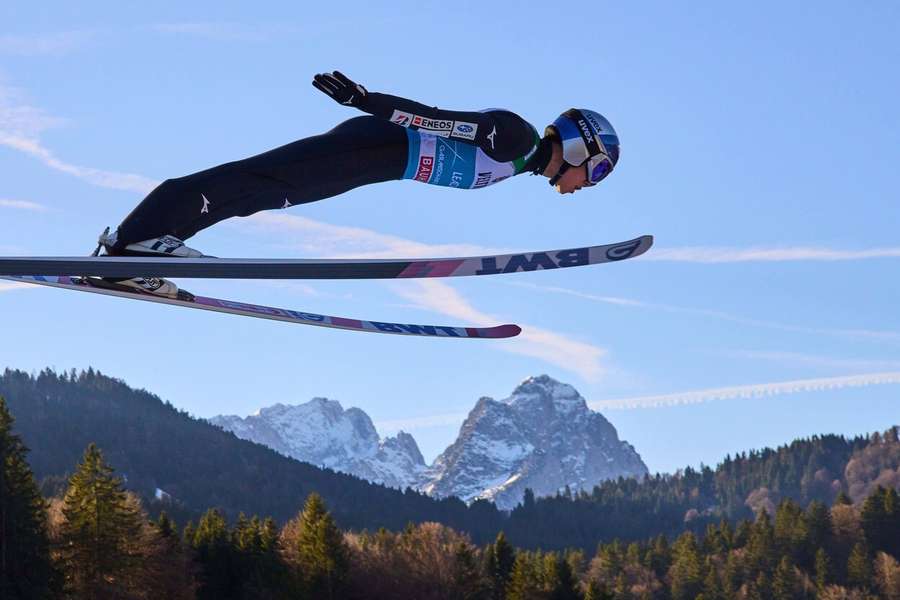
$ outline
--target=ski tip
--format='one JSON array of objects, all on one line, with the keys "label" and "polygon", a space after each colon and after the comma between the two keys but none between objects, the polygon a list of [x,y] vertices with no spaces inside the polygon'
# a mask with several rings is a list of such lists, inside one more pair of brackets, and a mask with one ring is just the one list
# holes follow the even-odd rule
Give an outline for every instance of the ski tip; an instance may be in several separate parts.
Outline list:
[{"label": "ski tip", "polygon": [[495,338],[493,339],[508,338],[518,336],[522,330],[520,326],[513,324],[504,324],[488,329],[484,331],[484,337]]}]

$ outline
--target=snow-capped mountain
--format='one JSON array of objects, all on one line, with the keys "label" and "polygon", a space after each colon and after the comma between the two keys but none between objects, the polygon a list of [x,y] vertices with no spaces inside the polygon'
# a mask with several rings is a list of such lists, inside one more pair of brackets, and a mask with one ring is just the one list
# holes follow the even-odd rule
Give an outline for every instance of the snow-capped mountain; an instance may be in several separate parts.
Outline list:
[{"label": "snow-capped mountain", "polygon": [[619,477],[640,477],[649,472],[632,445],[620,440],[614,427],[599,413],[591,411],[576,389],[544,375],[527,379],[503,401],[482,397],[467,417],[456,440],[428,468],[412,435],[402,432],[393,437],[381,439],[368,415],[357,407],[344,410],[339,402],[322,398],[294,406],[279,404],[265,408],[248,417],[218,416],[209,420],[241,438],[261,443],[285,455],[396,488],[412,487],[438,497],[456,496],[468,501],[481,498],[491,500],[504,509],[511,509],[521,501],[525,488],[531,488],[537,496],[553,495],[567,485],[574,491],[591,488],[604,480]]},{"label": "snow-capped mountain", "polygon": [[417,487],[426,469],[424,460],[413,437],[401,431],[396,436],[381,439],[368,415],[358,408],[343,409],[339,402],[322,398],[315,398],[309,402],[298,405],[275,404],[245,418],[231,415],[213,417],[210,422],[232,432],[238,437],[265,445],[280,453],[305,462],[343,472],[394,488]]},{"label": "snow-capped mountain", "polygon": [[537,496],[553,495],[567,485],[573,490],[588,489],[603,480],[620,477],[641,477],[649,471],[632,445],[619,439],[615,428],[599,413],[591,411],[582,396],[572,387],[544,375],[530,378],[517,387],[509,398],[499,401],[484,397],[480,399],[463,424],[458,439],[438,457],[429,471],[428,482],[421,488],[432,496],[457,496],[467,501],[482,498],[493,500],[499,508],[510,509],[520,502],[526,488],[531,488]]}]

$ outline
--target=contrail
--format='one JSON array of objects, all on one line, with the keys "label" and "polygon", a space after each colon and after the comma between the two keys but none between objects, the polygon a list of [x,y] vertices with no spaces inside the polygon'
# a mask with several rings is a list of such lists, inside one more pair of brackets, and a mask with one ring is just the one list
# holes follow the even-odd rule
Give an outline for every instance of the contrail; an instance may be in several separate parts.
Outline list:
[{"label": "contrail", "polygon": [[810,379],[773,383],[717,388],[662,395],[593,401],[588,403],[589,407],[596,410],[603,409],[620,409],[643,408],[702,403],[712,401],[745,398],[754,398],[802,392],[820,391],[850,387],[861,387],[873,385],[900,384],[900,372],[883,372],[850,376]]},{"label": "contrail", "polygon": [[746,249],[721,247],[684,247],[682,248],[661,248],[647,254],[640,260],[704,263],[767,262],[796,261],[837,261],[900,257],[900,247],[873,248],[860,250],[842,250],[820,247],[751,248]]}]

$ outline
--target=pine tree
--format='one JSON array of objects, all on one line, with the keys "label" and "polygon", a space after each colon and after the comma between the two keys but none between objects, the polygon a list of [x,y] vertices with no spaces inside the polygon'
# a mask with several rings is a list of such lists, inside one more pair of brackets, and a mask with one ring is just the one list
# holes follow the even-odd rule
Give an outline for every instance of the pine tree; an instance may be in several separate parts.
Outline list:
[{"label": "pine tree", "polygon": [[770,573],[772,560],[775,553],[774,532],[766,510],[762,510],[756,522],[752,525],[749,539],[747,543],[747,558],[751,577],[761,572]]},{"label": "pine tree", "polygon": [[858,542],[853,548],[849,557],[847,565],[847,574],[850,585],[865,590],[871,588],[872,572],[872,561],[870,557],[868,548],[864,542]]},{"label": "pine tree", "polygon": [[501,531],[497,536],[494,543],[489,545],[486,555],[486,572],[491,582],[493,600],[502,600],[505,596],[505,591],[510,580],[515,559],[515,551],[506,538],[505,534]]},{"label": "pine tree", "polygon": [[823,548],[819,548],[816,553],[815,560],[815,575],[816,587],[819,593],[821,593],[825,589],[829,582],[831,577],[831,569],[830,560],[827,554]]},{"label": "pine tree", "polygon": [[175,523],[169,517],[165,511],[161,511],[161,512],[156,524],[159,533],[162,538],[167,539],[173,537],[177,528]]},{"label": "pine tree", "polygon": [[546,555],[544,559],[543,586],[549,600],[577,600],[578,594],[575,585],[575,580],[568,562],[561,556],[555,553],[551,553]]},{"label": "pine tree", "polygon": [[[900,557],[900,496],[894,488],[890,487],[886,491],[884,495],[884,509],[886,525],[885,538],[886,542],[884,550],[887,553],[896,557]],[[895,436],[896,434],[896,429],[893,430]]]},{"label": "pine tree", "polygon": [[774,600],[793,600],[798,597],[799,582],[793,565],[788,556],[783,556],[775,572],[772,587],[772,591]]},{"label": "pine tree", "polygon": [[864,500],[860,514],[861,525],[870,549],[874,552],[885,550],[887,545],[891,545],[892,540],[887,539],[886,535],[891,529],[885,509],[885,488],[879,485],[875,491]]},{"label": "pine tree", "polygon": [[341,532],[328,512],[321,496],[312,492],[307,499],[300,518],[300,532],[297,542],[297,551],[303,578],[309,591],[314,597],[332,600],[342,597],[342,592],[346,584],[349,565],[349,552]]},{"label": "pine tree", "polygon": [[452,580],[452,586],[455,591],[454,597],[464,600],[476,600],[485,597],[490,588],[488,581],[479,570],[472,546],[464,541],[459,541],[454,550]]},{"label": "pine tree", "polygon": [[82,461],[71,478],[64,500],[61,557],[65,569],[66,587],[77,596],[87,598],[122,595],[132,573],[140,564],[141,556],[132,548],[141,531],[141,515],[128,501],[120,480],[113,475],[114,469],[106,463],[99,449],[92,443],[86,448]]},{"label": "pine tree", "polygon": [[[200,586],[197,592],[197,597],[202,600],[232,597],[237,594],[240,584],[236,579],[235,559],[227,524],[222,513],[214,509],[209,509],[201,518],[192,534],[189,544],[193,548],[196,560],[200,569]],[[186,535],[189,533],[186,527]]]},{"label": "pine tree", "polygon": [[707,562],[706,574],[703,585],[703,597],[707,600],[723,600],[724,598],[722,587],[721,587],[717,570],[715,565],[712,561],[708,559]]},{"label": "pine tree", "polygon": [[669,572],[671,580],[671,593],[673,600],[693,600],[697,594],[701,592],[703,582],[701,564],[696,538],[691,532],[683,533],[673,546],[673,554],[674,560]]},{"label": "pine tree", "polygon": [[754,582],[750,596],[754,600],[770,600],[772,597],[772,593],[770,581],[765,572],[760,572]]},{"label": "pine tree", "polygon": [[528,600],[536,595],[540,592],[540,574],[536,568],[536,564],[538,557],[529,552],[518,552],[515,559],[509,584],[507,590],[506,600]]},{"label": "pine tree", "polygon": [[805,515],[806,527],[808,534],[808,539],[809,547],[814,549],[829,547],[832,541],[833,531],[830,511],[822,502],[814,501],[809,505]]},{"label": "pine tree", "polygon": [[47,597],[51,591],[54,575],[50,560],[46,518],[46,507],[25,457],[28,451],[18,435],[12,433],[13,419],[2,396],[0,396],[0,598],[18,599]]},{"label": "pine tree", "polygon": [[734,598],[741,587],[744,579],[743,572],[743,565],[738,554],[731,553],[726,560],[722,578],[722,586],[724,596],[729,599]]}]

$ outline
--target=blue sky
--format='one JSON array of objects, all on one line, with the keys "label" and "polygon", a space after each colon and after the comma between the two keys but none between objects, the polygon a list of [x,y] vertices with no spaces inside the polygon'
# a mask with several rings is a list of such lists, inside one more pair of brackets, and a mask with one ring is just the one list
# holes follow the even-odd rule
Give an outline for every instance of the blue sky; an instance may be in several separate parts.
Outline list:
[{"label": "blue sky", "polygon": [[541,128],[569,106],[593,108],[612,120],[623,142],[617,172],[599,187],[561,198],[541,179],[522,176],[482,190],[462,191],[403,181],[372,186],[314,204],[225,223],[197,235],[190,244],[212,255],[266,257],[460,255],[488,249],[519,251],[614,242],[651,232],[658,244],[646,257],[609,266],[444,282],[179,282],[195,293],[356,318],[455,325],[518,322],[526,331],[520,338],[504,341],[414,339],[324,330],[0,283],[0,365],[28,369],[94,367],[155,393],[198,416],[250,413],[260,406],[326,396],[366,410],[386,434],[400,426],[414,434],[429,461],[452,441],[464,415],[480,396],[506,397],[523,378],[543,373],[572,384],[633,443],[653,471],[719,461],[725,454],[821,432],[856,434],[897,424],[900,372],[900,244],[898,79],[900,7],[894,3],[745,4],[604,3],[565,16],[539,3],[472,3],[257,3],[5,3],[0,10],[0,255],[87,255],[103,226],[116,225],[155,183],[319,133],[356,114],[313,89],[312,74],[337,68],[373,89],[452,109],[510,108]]}]

